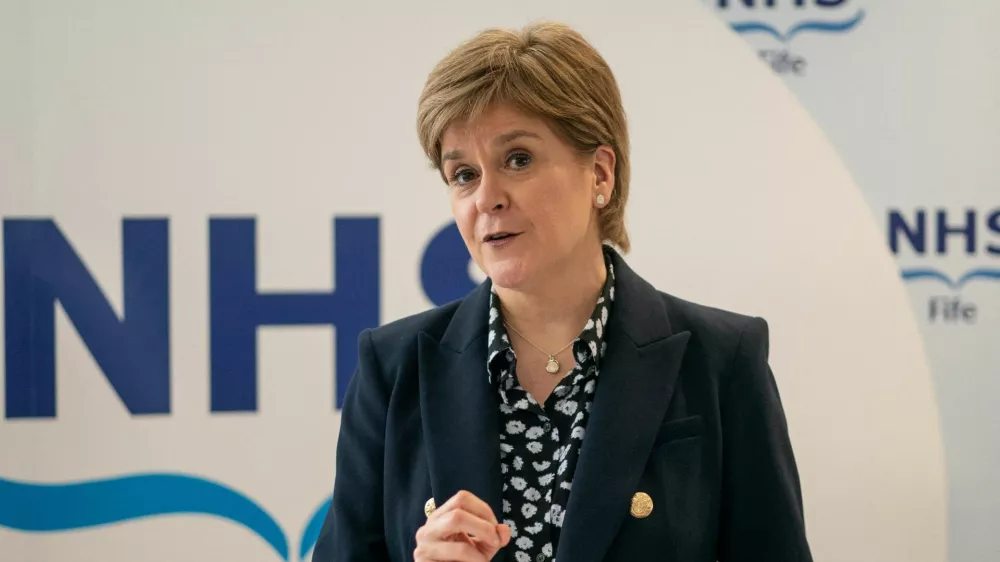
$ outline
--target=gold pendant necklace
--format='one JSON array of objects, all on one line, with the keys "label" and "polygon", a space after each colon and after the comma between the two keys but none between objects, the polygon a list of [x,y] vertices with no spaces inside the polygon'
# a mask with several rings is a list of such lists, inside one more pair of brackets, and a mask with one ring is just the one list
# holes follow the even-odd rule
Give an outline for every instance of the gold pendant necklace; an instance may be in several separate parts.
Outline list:
[{"label": "gold pendant necklace", "polygon": [[560,372],[561,366],[555,356],[572,345],[576,341],[575,339],[553,354],[547,352],[534,343],[505,321],[504,325],[530,344],[548,357],[545,367],[546,371],[551,374],[556,374]]}]

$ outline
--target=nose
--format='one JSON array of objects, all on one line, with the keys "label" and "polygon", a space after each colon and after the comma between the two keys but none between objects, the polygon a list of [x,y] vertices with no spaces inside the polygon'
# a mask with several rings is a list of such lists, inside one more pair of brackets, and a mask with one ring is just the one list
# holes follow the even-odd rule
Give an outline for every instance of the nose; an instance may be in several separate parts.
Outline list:
[{"label": "nose", "polygon": [[491,214],[501,211],[509,206],[509,197],[503,184],[503,180],[495,175],[484,172],[480,179],[480,183],[477,193],[476,205],[479,212],[485,214]]}]

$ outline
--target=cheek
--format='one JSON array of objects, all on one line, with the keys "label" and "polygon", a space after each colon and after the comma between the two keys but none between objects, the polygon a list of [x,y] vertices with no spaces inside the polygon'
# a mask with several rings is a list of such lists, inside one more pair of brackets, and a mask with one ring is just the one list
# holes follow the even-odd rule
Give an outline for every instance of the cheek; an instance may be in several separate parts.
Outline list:
[{"label": "cheek", "polygon": [[466,244],[471,246],[470,243],[475,236],[475,223],[477,214],[474,202],[471,198],[462,199],[453,197],[451,202],[452,214],[461,235]]},{"label": "cheek", "polygon": [[538,218],[535,224],[541,224],[545,228],[553,231],[554,235],[561,237],[573,237],[579,234],[580,230],[585,229],[589,223],[591,204],[584,189],[573,183],[566,182],[557,189],[541,190],[539,195],[533,202],[534,210],[531,214]]}]

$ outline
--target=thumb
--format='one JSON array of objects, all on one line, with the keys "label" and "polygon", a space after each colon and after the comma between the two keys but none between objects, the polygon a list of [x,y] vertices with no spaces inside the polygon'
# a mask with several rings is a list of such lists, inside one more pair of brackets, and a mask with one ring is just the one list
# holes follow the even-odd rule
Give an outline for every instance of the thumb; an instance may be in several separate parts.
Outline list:
[{"label": "thumb", "polygon": [[511,536],[511,531],[509,527],[505,524],[498,524],[496,528],[500,541],[500,546],[501,548],[505,546],[510,542]]},{"label": "thumb", "polygon": [[492,544],[484,541],[480,542],[480,550],[485,556],[487,560],[492,560],[500,550],[508,544],[510,540],[510,530],[508,526],[499,524],[494,527],[497,534],[498,543]]}]

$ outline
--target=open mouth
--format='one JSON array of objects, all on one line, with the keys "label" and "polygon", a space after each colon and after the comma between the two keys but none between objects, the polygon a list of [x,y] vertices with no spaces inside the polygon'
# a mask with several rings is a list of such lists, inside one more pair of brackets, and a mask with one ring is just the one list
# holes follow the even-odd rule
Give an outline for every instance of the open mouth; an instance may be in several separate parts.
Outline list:
[{"label": "open mouth", "polygon": [[519,235],[519,233],[503,232],[496,232],[498,233],[489,234],[483,238],[483,242],[488,243],[498,243],[498,242],[510,240]]}]

